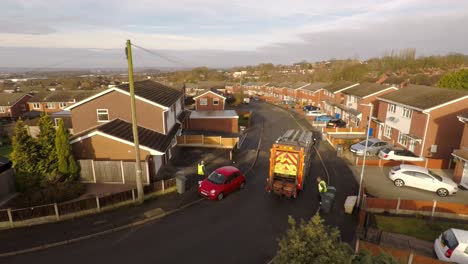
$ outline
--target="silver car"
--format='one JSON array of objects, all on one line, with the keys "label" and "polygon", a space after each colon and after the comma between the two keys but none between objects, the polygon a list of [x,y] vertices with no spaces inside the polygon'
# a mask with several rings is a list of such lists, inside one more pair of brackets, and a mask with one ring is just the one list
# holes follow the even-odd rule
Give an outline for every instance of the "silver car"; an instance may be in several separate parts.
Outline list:
[{"label": "silver car", "polygon": [[[377,155],[381,149],[390,147],[390,144],[384,141],[374,138],[370,138],[368,139],[367,150],[367,155]],[[357,155],[364,155],[364,154],[366,142],[365,140],[351,146],[350,149],[351,152]]]}]

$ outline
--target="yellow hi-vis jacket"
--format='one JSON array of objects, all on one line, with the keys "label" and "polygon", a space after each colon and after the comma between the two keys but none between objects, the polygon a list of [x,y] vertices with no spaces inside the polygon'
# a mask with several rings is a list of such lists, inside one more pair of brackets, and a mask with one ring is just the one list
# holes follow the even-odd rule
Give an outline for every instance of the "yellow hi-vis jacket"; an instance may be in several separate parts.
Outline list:
[{"label": "yellow hi-vis jacket", "polygon": [[203,164],[198,164],[198,175],[203,175],[204,177],[205,171],[204,173],[205,169]]},{"label": "yellow hi-vis jacket", "polygon": [[324,180],[322,180],[318,183],[318,187],[319,193],[322,193],[327,192],[327,186]]}]

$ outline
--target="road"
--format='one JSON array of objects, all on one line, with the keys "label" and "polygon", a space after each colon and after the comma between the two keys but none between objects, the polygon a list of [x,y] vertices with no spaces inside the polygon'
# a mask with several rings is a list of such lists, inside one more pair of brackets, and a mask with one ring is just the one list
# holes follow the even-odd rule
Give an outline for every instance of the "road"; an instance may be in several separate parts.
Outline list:
[{"label": "road", "polygon": [[[221,201],[204,201],[177,213],[153,222],[131,229],[72,244],[8,258],[0,259],[1,263],[56,263],[60,262],[73,263],[216,263],[266,263],[274,256],[277,249],[277,241],[288,228],[287,219],[289,215],[297,219],[309,219],[318,209],[317,192],[315,177],[326,175],[321,162],[317,156],[313,159],[310,172],[306,180],[305,189],[296,200],[280,198],[265,192],[264,188],[269,166],[269,147],[285,130],[299,127],[298,123],[286,111],[265,103],[254,102],[247,106],[254,111],[253,120],[254,125],[243,147],[255,147],[261,138],[260,150],[257,163],[248,174],[246,188],[230,195]],[[327,224],[339,227],[344,241],[351,243],[354,238],[356,220],[354,216],[344,215],[343,204],[346,196],[357,194],[357,185],[351,171],[341,159],[337,158],[334,151],[325,144],[320,144],[320,153],[330,174],[330,184],[336,186],[338,192],[332,213],[323,216]],[[260,135],[262,121],[264,121],[264,133]],[[302,125],[307,125],[306,121],[301,121]]]}]

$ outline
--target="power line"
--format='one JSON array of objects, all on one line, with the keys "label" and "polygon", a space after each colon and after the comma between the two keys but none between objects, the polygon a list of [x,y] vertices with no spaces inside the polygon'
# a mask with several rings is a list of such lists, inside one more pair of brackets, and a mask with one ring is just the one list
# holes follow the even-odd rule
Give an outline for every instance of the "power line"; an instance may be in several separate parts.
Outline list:
[{"label": "power line", "polygon": [[160,58],[164,59],[167,61],[171,62],[180,66],[187,67],[189,67],[188,66],[179,60],[174,59],[170,58],[169,57],[158,52],[153,51],[140,46],[136,45],[132,43],[132,47],[133,46],[146,52],[154,56],[156,56]]}]

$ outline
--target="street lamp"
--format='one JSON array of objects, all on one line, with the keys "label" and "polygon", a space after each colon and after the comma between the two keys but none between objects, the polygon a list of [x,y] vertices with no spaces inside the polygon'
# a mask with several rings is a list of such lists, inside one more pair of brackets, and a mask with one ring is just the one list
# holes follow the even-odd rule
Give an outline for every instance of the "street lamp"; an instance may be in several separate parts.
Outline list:
[{"label": "street lamp", "polygon": [[364,175],[365,166],[367,154],[367,150],[369,137],[370,127],[371,119],[373,111],[373,104],[371,103],[367,104],[359,104],[365,106],[370,106],[370,110],[369,114],[368,119],[366,134],[366,139],[364,151],[363,156],[363,160],[360,178],[359,189],[358,195],[357,198],[357,207],[360,208],[361,196],[363,179]]}]

